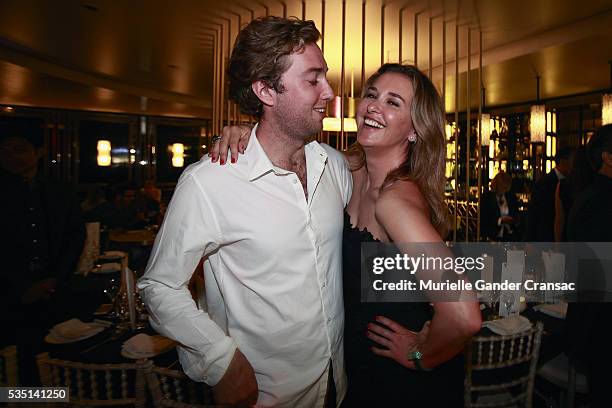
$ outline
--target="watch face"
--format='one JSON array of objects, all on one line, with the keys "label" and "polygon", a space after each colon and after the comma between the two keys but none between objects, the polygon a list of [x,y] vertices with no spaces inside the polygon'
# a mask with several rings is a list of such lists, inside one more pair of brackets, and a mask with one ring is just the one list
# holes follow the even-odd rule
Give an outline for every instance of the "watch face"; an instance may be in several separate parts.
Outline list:
[{"label": "watch face", "polygon": [[410,359],[413,360],[420,360],[422,357],[422,353],[418,351],[412,351],[411,354]]}]

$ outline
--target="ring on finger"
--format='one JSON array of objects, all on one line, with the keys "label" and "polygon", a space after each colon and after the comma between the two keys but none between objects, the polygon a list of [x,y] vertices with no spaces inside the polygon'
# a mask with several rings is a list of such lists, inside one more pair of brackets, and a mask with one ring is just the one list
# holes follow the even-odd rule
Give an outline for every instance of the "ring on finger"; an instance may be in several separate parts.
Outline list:
[{"label": "ring on finger", "polygon": [[212,137],[211,142],[213,144],[217,143],[221,138],[220,136],[216,135]]}]

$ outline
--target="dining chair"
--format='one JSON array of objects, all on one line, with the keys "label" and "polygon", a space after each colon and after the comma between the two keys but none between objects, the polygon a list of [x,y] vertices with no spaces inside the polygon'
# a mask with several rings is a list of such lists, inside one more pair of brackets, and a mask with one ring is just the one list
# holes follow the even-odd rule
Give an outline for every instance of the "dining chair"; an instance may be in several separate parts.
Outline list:
[{"label": "dining chair", "polygon": [[529,329],[518,334],[502,336],[475,336],[466,350],[466,369],[464,385],[464,407],[471,407],[525,407],[530,408],[532,403],[534,383],[543,327],[542,323],[538,322]]},{"label": "dining chair", "polygon": [[567,408],[571,408],[575,407],[575,395],[580,394],[585,395],[589,393],[588,382],[584,369],[580,364],[580,362],[570,357],[564,352],[544,364],[537,372],[537,376],[556,386],[559,390],[559,404],[536,389],[536,395],[540,396],[546,402],[548,406]]},{"label": "dining chair", "polygon": [[0,386],[5,387],[10,386],[14,386],[18,385],[17,353],[17,349],[15,345],[9,345],[0,350]]},{"label": "dining chair", "polygon": [[177,408],[210,408],[220,406],[214,405],[214,401],[211,388],[205,384],[193,381],[181,371],[155,366],[150,366],[146,372],[146,381],[156,408],[166,407]]},{"label": "dining chair", "polygon": [[127,405],[139,408],[145,406],[146,399],[144,374],[151,362],[146,360],[141,360],[134,363],[110,364],[97,364],[68,361],[51,358],[48,353],[37,354],[37,360],[42,386],[67,387],[69,392],[70,406],[108,406]]}]

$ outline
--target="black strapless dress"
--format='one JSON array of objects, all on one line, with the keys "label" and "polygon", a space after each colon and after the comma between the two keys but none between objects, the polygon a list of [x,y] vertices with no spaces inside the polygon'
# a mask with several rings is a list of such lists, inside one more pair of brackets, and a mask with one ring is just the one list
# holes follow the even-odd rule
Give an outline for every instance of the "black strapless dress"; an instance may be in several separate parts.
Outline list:
[{"label": "black strapless dress", "polygon": [[376,316],[385,316],[414,331],[419,331],[427,320],[431,319],[433,311],[428,303],[362,303],[360,298],[361,292],[361,244],[365,242],[377,242],[367,230],[361,231],[351,226],[349,216],[345,212],[343,238],[343,283],[345,310],[345,326],[344,335],[346,370],[348,378],[348,392],[342,408],[361,407],[398,407],[402,406],[421,407],[463,407],[463,386],[464,372],[463,359],[459,356],[429,372],[412,370],[402,366],[391,359],[375,355],[370,349],[375,343],[366,337],[367,324],[375,321]]}]

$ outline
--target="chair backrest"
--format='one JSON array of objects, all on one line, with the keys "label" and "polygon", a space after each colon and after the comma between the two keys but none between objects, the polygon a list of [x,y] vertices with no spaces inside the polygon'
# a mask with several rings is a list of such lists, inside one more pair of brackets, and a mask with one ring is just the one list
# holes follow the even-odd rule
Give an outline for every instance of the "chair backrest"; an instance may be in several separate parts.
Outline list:
[{"label": "chair backrest", "polygon": [[9,386],[14,386],[18,385],[17,356],[17,349],[15,345],[10,345],[0,350],[0,386],[4,387]]},{"label": "chair backrest", "polygon": [[136,407],[144,407],[146,397],[144,373],[152,363],[145,360],[133,363],[117,364],[96,364],[67,361],[50,358],[47,352],[37,355],[37,360],[42,386],[68,387],[69,391],[70,404],[78,406],[91,406],[102,405],[106,406],[119,405],[132,405]]},{"label": "chair backrest", "polygon": [[[465,385],[465,407],[487,407],[518,406],[531,407],[534,382],[543,326],[539,321],[535,326],[521,333],[505,336],[475,336],[467,350]],[[490,398],[503,394],[505,398]]]},{"label": "chair backrest", "polygon": [[182,372],[175,370],[153,366],[147,370],[146,378],[154,403],[154,407],[191,408],[210,408],[215,407],[211,388],[206,384],[193,381]]}]

